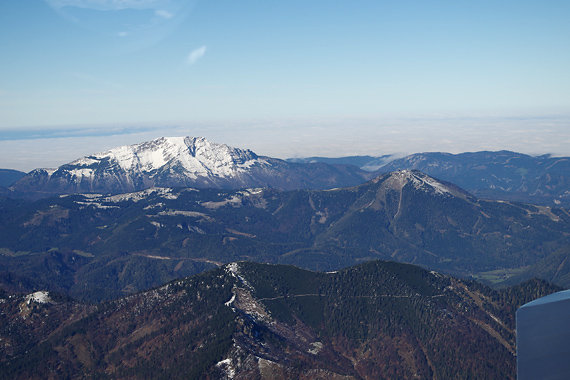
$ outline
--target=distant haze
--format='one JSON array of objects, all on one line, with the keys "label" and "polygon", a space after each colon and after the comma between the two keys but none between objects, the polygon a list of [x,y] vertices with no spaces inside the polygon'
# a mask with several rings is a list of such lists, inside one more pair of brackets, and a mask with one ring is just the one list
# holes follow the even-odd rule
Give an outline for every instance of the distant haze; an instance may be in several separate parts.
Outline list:
[{"label": "distant haze", "polygon": [[18,129],[0,133],[0,167],[27,171],[39,167],[56,167],[83,156],[107,150],[120,145],[130,145],[163,136],[203,136],[212,141],[236,147],[250,149],[258,154],[281,158],[317,156],[337,157],[352,155],[367,155],[378,156],[386,154],[402,155],[419,152],[436,151],[455,153],[484,150],[510,150],[534,155],[549,154],[570,156],[570,117],[565,116],[519,118],[509,117],[431,117],[378,119],[348,118],[333,120],[315,119],[275,121],[265,120],[234,122],[206,122],[175,126],[129,125],[121,127],[113,126],[90,126],[32,129]]}]

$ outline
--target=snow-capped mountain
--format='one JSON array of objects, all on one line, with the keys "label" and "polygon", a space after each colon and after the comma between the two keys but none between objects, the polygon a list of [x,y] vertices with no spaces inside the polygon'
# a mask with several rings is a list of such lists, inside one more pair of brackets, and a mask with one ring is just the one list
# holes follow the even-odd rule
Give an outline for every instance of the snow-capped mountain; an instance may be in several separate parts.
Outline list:
[{"label": "snow-capped mountain", "polygon": [[165,171],[172,173],[182,173],[191,178],[202,176],[231,177],[244,172],[253,164],[268,165],[267,161],[260,159],[252,151],[233,148],[223,144],[212,143],[204,138],[186,137],[164,137],[155,140],[134,145],[115,148],[108,151],[79,159],[68,164],[77,168],[68,171],[76,179],[92,177],[96,169],[105,161],[109,161],[112,165],[116,165],[123,171],[129,173],[146,173],[151,178]]},{"label": "snow-capped mountain", "polygon": [[11,187],[14,193],[33,193],[39,195],[92,192],[119,193],[141,190],[155,186],[170,187],[227,188],[260,187],[274,187],[283,189],[306,188],[324,188],[355,185],[363,182],[369,178],[369,174],[355,167],[344,165],[310,164],[294,164],[274,158],[258,156],[254,152],[208,141],[202,137],[164,137],[134,145],[117,147],[108,151],[86,156],[55,169],[35,169]]}]

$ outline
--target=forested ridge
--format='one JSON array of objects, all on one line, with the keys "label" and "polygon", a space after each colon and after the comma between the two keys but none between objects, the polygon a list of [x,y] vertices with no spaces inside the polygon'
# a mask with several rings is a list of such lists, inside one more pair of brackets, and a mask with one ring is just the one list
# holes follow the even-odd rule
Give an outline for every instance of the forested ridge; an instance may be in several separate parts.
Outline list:
[{"label": "forested ridge", "polygon": [[77,378],[85,375],[98,378],[223,378],[231,372],[239,378],[308,378],[318,370],[323,377],[340,375],[352,378],[515,378],[514,312],[518,306],[532,299],[558,290],[545,282],[534,281],[497,291],[475,282],[466,281],[406,264],[376,261],[332,273],[311,272],[290,266],[247,263],[234,263],[145,292],[97,305],[81,304],[67,298],[53,295],[48,303],[33,302],[6,292],[1,293],[1,338],[4,343],[0,358],[1,378]]}]

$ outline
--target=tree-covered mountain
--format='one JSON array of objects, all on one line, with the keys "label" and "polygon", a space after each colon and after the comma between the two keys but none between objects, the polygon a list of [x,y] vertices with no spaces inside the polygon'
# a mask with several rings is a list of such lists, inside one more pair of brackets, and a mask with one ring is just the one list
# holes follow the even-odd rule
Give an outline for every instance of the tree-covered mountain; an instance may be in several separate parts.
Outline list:
[{"label": "tree-covered mountain", "polygon": [[481,198],[502,199],[570,208],[570,157],[555,157],[548,155],[534,156],[508,151],[482,151],[478,152],[455,154],[434,152],[413,154],[400,159],[393,160],[378,170],[385,172],[406,169],[416,169],[434,177],[454,183]]},{"label": "tree-covered mountain", "polygon": [[18,180],[26,175],[26,174],[27,173],[16,170],[10,169],[0,169],[0,187],[7,187],[11,185]]},{"label": "tree-covered mountain", "polygon": [[44,378],[91,378],[288,379],[379,379],[383,378],[462,379],[514,379],[516,375],[514,311],[524,303],[557,290],[548,284],[536,281],[497,292],[474,282],[468,282],[410,265],[376,261],[332,273],[311,272],[288,266],[247,263],[232,263],[196,276],[173,282],[149,291],[95,306],[83,305],[43,292],[21,296],[0,294],[0,340],[0,379]]},{"label": "tree-covered mountain", "polygon": [[296,164],[273,158],[260,156],[251,151],[211,142],[204,138],[188,137],[165,137],[130,146],[123,146],[81,158],[55,169],[37,169],[29,173],[11,186],[11,196],[37,198],[60,194],[101,192],[115,194],[142,190],[153,187],[185,187],[235,189],[247,187],[270,187],[282,189],[314,188],[319,189],[357,185],[373,177],[370,173],[349,165],[331,165],[322,163],[306,164]]},{"label": "tree-covered mountain", "polygon": [[442,182],[417,171],[400,171],[380,176],[360,186],[325,191],[257,189],[234,191],[156,188],[134,193],[109,196],[97,195],[72,195],[32,202],[7,199],[0,201],[0,281],[13,289],[32,290],[41,284],[49,290],[61,291],[79,298],[94,300],[113,298],[198,272],[215,265],[241,260],[295,265],[313,270],[330,271],[374,259],[397,260],[463,276],[499,270],[511,275],[535,264],[568,245],[570,241],[570,215],[567,210],[501,201],[480,200],[450,183]]},{"label": "tree-covered mountain", "polygon": [[570,157],[554,157],[550,155],[532,156],[520,153],[507,151],[481,151],[456,154],[437,152],[416,153],[398,159],[394,155],[372,156],[323,157],[292,158],[287,161],[299,163],[312,163],[319,162],[355,165],[365,170],[383,173],[399,170],[419,170],[434,177],[454,183],[481,198],[498,199],[569,208],[570,204]]},{"label": "tree-covered mountain", "polygon": [[543,279],[552,283],[558,284],[566,288],[570,288],[570,245],[566,245],[555,251],[528,268],[524,268],[515,275],[497,282],[501,285],[509,285],[516,284],[528,278],[538,278]]}]

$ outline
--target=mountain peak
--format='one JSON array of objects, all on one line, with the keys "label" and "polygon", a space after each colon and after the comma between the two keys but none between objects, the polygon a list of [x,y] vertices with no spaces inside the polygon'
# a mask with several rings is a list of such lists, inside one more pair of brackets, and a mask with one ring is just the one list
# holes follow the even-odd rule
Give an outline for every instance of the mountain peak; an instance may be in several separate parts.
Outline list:
[{"label": "mountain peak", "polygon": [[393,178],[404,183],[409,183],[413,185],[415,189],[420,190],[434,192],[441,195],[446,194],[451,194],[452,192],[446,185],[427,175],[417,170],[401,170],[393,173],[392,178]]},{"label": "mountain peak", "polygon": [[401,192],[404,187],[411,187],[416,191],[420,191],[439,196],[458,196],[465,199],[469,194],[463,190],[452,184],[437,179],[417,170],[404,169],[402,170],[394,171],[376,178],[374,181],[381,184],[382,188]]},{"label": "mountain peak", "polygon": [[[80,176],[90,174],[90,170],[83,170],[107,160],[116,164],[122,169],[127,171],[134,170],[148,173],[177,166],[185,169],[189,172],[198,175],[202,174],[227,175],[229,171],[236,170],[236,166],[244,164],[248,161],[259,158],[252,151],[229,147],[229,145],[213,143],[202,137],[163,137],[138,144],[121,146],[110,150],[81,158],[67,165],[76,166],[77,170],[73,171],[72,175]],[[216,169],[226,168],[220,173],[216,173]]]}]

